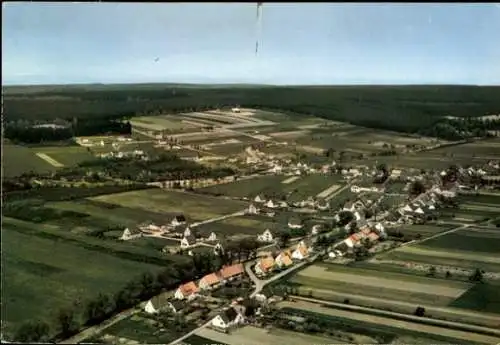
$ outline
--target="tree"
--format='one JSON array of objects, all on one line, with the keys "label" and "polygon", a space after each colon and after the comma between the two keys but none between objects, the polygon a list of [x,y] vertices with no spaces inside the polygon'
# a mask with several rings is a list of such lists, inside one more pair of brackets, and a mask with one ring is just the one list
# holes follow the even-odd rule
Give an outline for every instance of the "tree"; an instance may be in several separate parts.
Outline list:
[{"label": "tree", "polygon": [[472,275],[469,278],[470,281],[475,282],[483,282],[483,279],[484,271],[483,271],[478,268],[476,268]]},{"label": "tree", "polygon": [[34,321],[30,320],[24,322],[17,330],[14,336],[15,341],[24,343],[35,342],[42,342],[46,341],[49,335],[50,329],[49,325],[47,323],[40,321]]},{"label": "tree", "polygon": [[445,277],[447,278],[451,278],[452,275],[450,271],[446,271]]},{"label": "tree", "polygon": [[286,247],[291,237],[291,233],[290,232],[286,230],[282,230],[278,235],[280,248],[281,247]]},{"label": "tree", "polygon": [[417,180],[412,183],[410,187],[410,193],[412,196],[416,196],[426,192],[426,189],[423,183],[422,182]]},{"label": "tree", "polygon": [[75,313],[73,309],[66,308],[59,311],[57,317],[57,321],[59,325],[60,329],[61,335],[66,338],[72,335],[76,332],[77,328],[75,317]]},{"label": "tree", "polygon": [[430,276],[434,277],[436,274],[436,268],[435,266],[431,266],[429,269],[428,276]]},{"label": "tree", "polygon": [[415,311],[415,315],[418,316],[423,317],[425,314],[425,308],[421,307],[417,307]]}]

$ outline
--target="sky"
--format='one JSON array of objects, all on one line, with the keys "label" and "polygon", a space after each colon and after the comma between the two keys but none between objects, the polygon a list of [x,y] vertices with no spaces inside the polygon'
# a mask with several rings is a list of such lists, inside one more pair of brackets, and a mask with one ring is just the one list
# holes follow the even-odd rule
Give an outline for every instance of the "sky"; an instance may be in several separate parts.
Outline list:
[{"label": "sky", "polygon": [[[76,3],[2,2],[2,84],[141,83],[154,82],[177,83],[245,83],[282,85],[301,84],[448,84],[500,85],[500,4],[450,3],[446,4],[378,3],[263,3],[260,31],[256,19],[257,3]],[[259,38],[259,53],[255,55],[255,41]]]}]

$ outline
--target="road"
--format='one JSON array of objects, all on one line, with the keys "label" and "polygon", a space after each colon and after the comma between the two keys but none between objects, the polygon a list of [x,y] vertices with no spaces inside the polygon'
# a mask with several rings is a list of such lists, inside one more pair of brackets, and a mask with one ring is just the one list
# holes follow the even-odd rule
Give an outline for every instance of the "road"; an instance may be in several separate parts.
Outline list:
[{"label": "road", "polygon": [[[450,321],[440,320],[426,317],[422,317],[377,309],[375,308],[371,308],[326,301],[312,298],[298,296],[292,295],[291,298],[304,301],[337,307],[344,309],[348,309],[352,311],[367,312],[375,312],[381,316],[391,317],[395,317],[407,320],[408,321],[418,322],[425,321],[439,327],[443,327],[458,328],[470,332],[480,333],[484,334],[484,333],[496,336],[500,336],[500,319],[499,322],[498,328],[492,328],[473,325]],[[500,341],[499,337],[498,341]]]}]

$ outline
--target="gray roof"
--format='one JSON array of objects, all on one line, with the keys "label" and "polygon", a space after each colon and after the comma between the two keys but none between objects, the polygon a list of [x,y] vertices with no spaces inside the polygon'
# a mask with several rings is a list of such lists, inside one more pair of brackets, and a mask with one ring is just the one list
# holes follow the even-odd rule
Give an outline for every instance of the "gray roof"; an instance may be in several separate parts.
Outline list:
[{"label": "gray roof", "polygon": [[231,308],[228,309],[219,314],[225,323],[227,323],[231,322],[235,320],[238,314],[235,309],[231,307]]},{"label": "gray roof", "polygon": [[192,244],[190,243],[195,243],[196,241],[196,239],[194,235],[192,233],[191,235],[184,237],[188,242],[188,243]]},{"label": "gray roof", "polygon": [[185,302],[181,300],[173,300],[169,302],[169,305],[174,308],[175,312],[176,311],[182,310],[186,305],[186,302]]}]

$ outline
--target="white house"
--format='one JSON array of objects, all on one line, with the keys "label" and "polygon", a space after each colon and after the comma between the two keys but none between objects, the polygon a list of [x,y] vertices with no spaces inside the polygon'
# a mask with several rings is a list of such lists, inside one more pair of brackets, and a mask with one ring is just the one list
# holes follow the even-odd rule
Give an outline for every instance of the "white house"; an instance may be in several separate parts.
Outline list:
[{"label": "white house", "polygon": [[260,242],[272,242],[274,238],[270,230],[268,229],[266,229],[263,233],[263,234],[257,236],[257,240]]},{"label": "white house", "polygon": [[414,212],[418,214],[424,214],[425,213],[419,206]]},{"label": "white house", "polygon": [[354,212],[356,209],[355,204],[352,202],[347,202],[343,207],[342,211],[347,211]]},{"label": "white house", "polygon": [[171,221],[171,225],[174,227],[185,224],[186,223],[186,219],[184,215],[177,215],[179,216],[175,216],[173,220]]},{"label": "white house", "polygon": [[214,246],[213,250],[214,248],[214,254],[216,255],[220,255],[218,254],[224,253],[224,249],[222,245],[219,243],[218,243]]},{"label": "white house", "polygon": [[254,214],[252,215],[258,214],[258,209],[252,204],[251,203],[246,211],[247,214]]},{"label": "white house", "polygon": [[313,235],[317,235],[321,230],[322,226],[319,224],[317,224],[313,226],[311,230],[311,234]]},{"label": "white house", "polygon": [[181,241],[180,243],[180,247],[183,249],[188,248],[196,244],[196,240],[194,236],[192,235],[188,236],[184,236]]},{"label": "white house", "polygon": [[352,186],[351,187],[351,192],[354,193],[359,193],[361,191],[360,187],[359,187],[355,185],[354,185]]},{"label": "white house", "polygon": [[268,200],[266,204],[265,205],[266,207],[271,208],[276,208],[277,206],[272,200]]},{"label": "white house", "polygon": [[159,312],[167,308],[169,303],[168,297],[168,293],[163,293],[152,298],[147,302],[144,308],[145,312],[149,314],[154,314]]},{"label": "white house", "polygon": [[279,207],[282,208],[288,208],[288,206],[287,202],[283,201],[282,200],[279,204]]},{"label": "white house", "polygon": [[232,307],[228,308],[230,309],[225,310],[221,313],[212,319],[211,323],[214,327],[225,330],[233,326],[244,323],[244,319],[243,315],[239,313]]},{"label": "white house", "polygon": [[215,233],[213,232],[211,232],[211,233],[207,239],[207,241],[208,241],[212,242],[217,240],[217,237]]},{"label": "white house", "polygon": [[131,230],[127,228],[123,231],[122,237],[121,235],[120,240],[125,240],[123,241],[130,240],[136,238],[142,237],[142,232],[137,229]]},{"label": "white house", "polygon": [[183,233],[184,238],[185,237],[188,237],[192,235],[191,231],[192,230],[188,227],[187,226]]},{"label": "white house", "polygon": [[265,198],[264,200],[260,195],[257,195],[254,199],[255,202],[259,203],[263,203],[265,202]]}]

